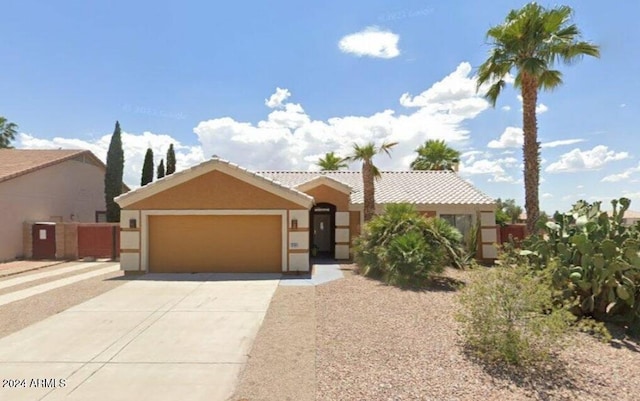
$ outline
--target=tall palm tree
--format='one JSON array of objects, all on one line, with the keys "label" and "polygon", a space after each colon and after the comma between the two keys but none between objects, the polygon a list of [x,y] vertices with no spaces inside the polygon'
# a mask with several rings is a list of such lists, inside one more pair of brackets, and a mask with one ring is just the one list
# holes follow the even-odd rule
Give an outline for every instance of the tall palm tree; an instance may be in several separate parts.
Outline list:
[{"label": "tall palm tree", "polygon": [[535,224],[539,216],[539,199],[538,195],[540,167],[540,148],[537,136],[537,126],[536,107],[539,90],[551,90],[562,84],[562,73],[554,68],[557,63],[571,64],[586,55],[599,58],[599,47],[591,43],[579,40],[581,34],[576,25],[570,23],[572,8],[565,6],[547,9],[535,3],[529,3],[519,10],[510,11],[503,24],[491,27],[486,34],[493,47],[487,60],[479,67],[477,84],[479,90],[484,83],[490,85],[484,96],[495,106],[496,101],[505,85],[505,79],[512,69],[516,69],[515,87],[520,89],[523,101],[523,120],[524,142],[523,148],[525,195],[525,207],[527,215],[527,230],[534,232]]},{"label": "tall palm tree", "polygon": [[460,158],[460,152],[448,146],[444,140],[428,140],[422,145],[415,150],[419,154],[410,166],[412,170],[455,170]]},{"label": "tall palm tree", "polygon": [[346,159],[350,161],[362,161],[362,175],[363,183],[364,205],[364,221],[367,222],[375,215],[375,193],[374,178],[380,177],[379,171],[373,163],[373,157],[381,153],[386,153],[389,157],[391,148],[398,144],[395,142],[388,143],[386,141],[377,147],[372,141],[364,145],[353,144],[353,153]]},{"label": "tall palm tree", "polygon": [[334,152],[327,152],[323,158],[320,158],[316,164],[320,167],[322,171],[336,171],[342,168],[347,168],[348,166],[345,159],[338,156],[336,156]]}]

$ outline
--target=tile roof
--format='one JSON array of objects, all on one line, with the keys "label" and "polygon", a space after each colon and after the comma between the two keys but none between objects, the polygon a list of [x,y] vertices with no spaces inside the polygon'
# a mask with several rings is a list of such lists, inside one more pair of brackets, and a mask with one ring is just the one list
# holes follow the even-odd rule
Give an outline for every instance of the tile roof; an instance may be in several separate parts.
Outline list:
[{"label": "tile roof", "polygon": [[[458,204],[462,205],[471,204],[495,204],[494,200],[460,177],[457,173],[448,171],[389,171],[381,172],[381,176],[375,183],[377,204],[406,202],[416,204]],[[262,171],[257,173],[272,179],[286,186],[294,187],[320,175],[324,175],[352,187],[351,204],[364,204],[361,173],[353,171],[300,172],[292,171]]]},{"label": "tile roof", "polygon": [[6,181],[13,178],[53,165],[78,156],[84,153],[90,154],[93,156],[90,151],[78,149],[53,150],[31,149],[0,149],[0,182]]}]

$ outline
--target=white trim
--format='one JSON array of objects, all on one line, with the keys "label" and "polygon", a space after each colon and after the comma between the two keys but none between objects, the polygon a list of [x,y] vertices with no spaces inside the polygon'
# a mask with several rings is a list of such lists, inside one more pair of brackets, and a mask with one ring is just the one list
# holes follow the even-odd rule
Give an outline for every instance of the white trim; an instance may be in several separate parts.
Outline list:
[{"label": "white trim", "polygon": [[121,195],[113,199],[123,208],[176,186],[182,184],[202,175],[215,171],[219,171],[225,174],[283,198],[306,208],[310,208],[313,204],[313,197],[295,189],[280,184],[266,177],[242,168],[225,160],[214,158],[185,170],[166,176],[161,179],[147,185]]},{"label": "white trim", "polygon": [[282,252],[281,256],[282,264],[282,272],[286,272],[288,265],[288,243],[287,210],[245,210],[227,209],[225,210],[142,210],[141,215],[142,225],[141,229],[142,241],[140,252],[141,256],[141,271],[148,272],[149,266],[149,247],[148,238],[149,216],[176,215],[281,215],[281,229],[282,233],[281,242]]}]

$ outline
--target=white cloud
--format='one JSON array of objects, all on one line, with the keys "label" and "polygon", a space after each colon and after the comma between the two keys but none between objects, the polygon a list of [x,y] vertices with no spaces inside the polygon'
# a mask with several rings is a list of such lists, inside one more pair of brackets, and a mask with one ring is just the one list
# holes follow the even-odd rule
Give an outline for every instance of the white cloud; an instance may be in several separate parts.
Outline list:
[{"label": "white cloud", "polygon": [[559,140],[543,143],[541,144],[541,148],[554,148],[556,147],[569,145],[578,143],[586,141],[583,139],[567,139],[565,140]]},{"label": "white cloud", "polygon": [[549,165],[545,171],[554,173],[563,172],[572,172],[588,170],[595,170],[602,167],[609,162],[627,159],[630,155],[626,152],[616,152],[608,149],[608,147],[603,145],[599,145],[590,150],[583,151],[577,148],[560,156],[559,160]]},{"label": "white cloud", "polygon": [[399,99],[401,104],[412,109],[406,114],[397,113],[392,110],[386,110],[365,116],[349,116],[335,117],[324,120],[315,120],[307,114],[301,105],[284,101],[278,110],[274,110],[263,120],[256,123],[240,122],[227,117],[201,121],[194,130],[206,154],[214,153],[251,169],[291,169],[306,170],[312,168],[319,155],[332,151],[345,155],[350,153],[353,142],[361,143],[374,140],[379,143],[384,140],[400,142],[394,149],[392,158],[380,157],[377,162],[382,169],[406,169],[415,156],[414,150],[428,139],[443,139],[453,146],[469,139],[469,132],[464,126],[464,122],[475,117],[490,106],[475,91],[475,77],[471,76],[471,65],[463,62],[454,72],[415,97],[405,94]]},{"label": "white cloud", "polygon": [[275,93],[271,95],[269,99],[265,99],[265,105],[271,108],[278,108],[282,107],[283,102],[291,96],[289,90],[277,87]]},{"label": "white cloud", "polygon": [[398,47],[399,35],[390,31],[382,30],[374,25],[366,28],[362,31],[344,36],[339,42],[338,46],[342,52],[352,54],[359,56],[365,56],[388,59],[396,57],[400,54]]},{"label": "white cloud", "polygon": [[[202,150],[199,146],[184,146],[177,140],[168,135],[145,132],[139,135],[122,132],[122,138],[125,161],[123,180],[130,187],[134,188],[140,185],[142,166],[147,148],[151,147],[154,153],[154,166],[158,165],[161,159],[166,158],[166,153],[171,143],[173,143],[176,156],[176,170],[182,170],[205,160]],[[71,149],[85,149],[89,150],[105,163],[107,152],[112,133],[107,134],[94,141],[88,141],[80,139],[71,139],[58,137],[51,139],[39,139],[31,135],[23,133],[19,135],[18,147],[36,149],[56,149],[60,148]]]},{"label": "white cloud", "polygon": [[630,168],[618,174],[612,174],[604,177],[601,181],[604,182],[616,182],[629,180],[632,174],[639,172],[640,172],[640,164],[639,162],[638,166]]},{"label": "white cloud", "polygon": [[504,111],[509,111],[511,110],[511,106],[505,105],[506,106],[502,106],[501,109]]},{"label": "white cloud", "polygon": [[[376,164],[382,169],[393,170],[406,169],[415,156],[415,149],[429,139],[445,139],[449,145],[459,149],[470,139],[466,123],[488,108],[488,104],[475,91],[475,78],[468,63],[462,63],[454,72],[415,97],[404,94],[400,102],[409,102],[412,107],[402,114],[388,109],[364,116],[344,115],[321,120],[313,119],[300,104],[291,101],[292,94],[286,89],[280,87],[264,102],[268,108],[263,118],[256,122],[238,121],[229,117],[212,118],[196,124],[192,141],[195,146],[186,146],[170,136],[149,133],[139,134],[123,134],[126,163],[125,181],[132,186],[138,185],[140,178],[140,169],[147,146],[152,145],[158,163],[160,154],[165,154],[169,143],[175,142],[179,170],[206,159],[215,154],[252,170],[312,170],[319,156],[332,150],[340,155],[350,154],[353,143],[392,141],[400,142],[392,151],[392,158],[382,156],[376,159]],[[65,147],[86,148],[92,150],[100,157],[104,158],[110,137],[110,133],[96,140],[56,138],[51,140],[27,136],[18,147]],[[183,143],[190,140],[183,137]],[[352,168],[360,168],[355,163]]]},{"label": "white cloud", "polygon": [[489,103],[476,93],[476,78],[471,76],[472,68],[469,63],[464,62],[457,66],[455,71],[440,81],[435,83],[427,90],[413,97],[408,93],[404,93],[400,98],[400,104],[405,107],[409,108],[413,108],[417,107],[427,109],[432,112],[438,112],[446,110],[451,110],[468,118],[472,118],[481,112],[489,108]]},{"label": "white cloud", "polygon": [[547,199],[555,197],[552,195],[554,194],[548,193],[543,193],[541,196],[542,198]]},{"label": "white cloud", "polygon": [[487,146],[490,148],[509,148],[522,147],[523,143],[523,132],[521,128],[511,126],[507,127],[498,140],[493,140],[489,142]]},{"label": "white cloud", "polygon": [[541,103],[536,106],[536,113],[539,114],[546,113],[544,112],[548,111],[548,107],[544,104]]},{"label": "white cloud", "polygon": [[[461,157],[461,162],[459,168],[459,172],[462,176],[485,175],[490,175],[489,182],[508,183],[517,183],[521,181],[510,174],[520,174],[518,159],[511,157],[490,160],[491,155],[483,152],[474,153],[468,152],[466,158],[464,153]],[[480,155],[486,158],[477,160],[476,157]]]}]

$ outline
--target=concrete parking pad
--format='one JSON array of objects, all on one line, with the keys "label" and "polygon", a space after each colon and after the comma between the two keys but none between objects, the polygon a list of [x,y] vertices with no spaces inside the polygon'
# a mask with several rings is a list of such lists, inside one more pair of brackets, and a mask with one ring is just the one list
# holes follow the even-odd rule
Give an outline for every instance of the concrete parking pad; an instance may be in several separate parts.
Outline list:
[{"label": "concrete parking pad", "polygon": [[280,275],[244,275],[237,277],[227,275],[195,274],[191,275],[149,275],[136,279],[102,295],[8,336],[0,339],[0,370],[13,378],[35,378],[64,379],[66,386],[53,388],[0,388],[0,399],[24,400],[137,400],[141,399],[166,400],[224,400],[231,395],[279,281]]}]

